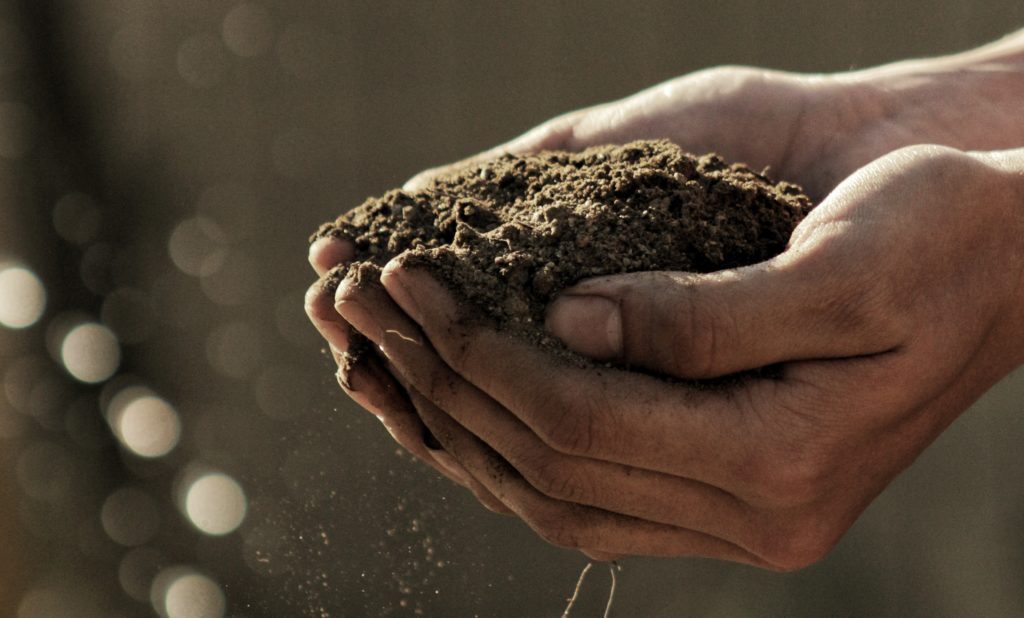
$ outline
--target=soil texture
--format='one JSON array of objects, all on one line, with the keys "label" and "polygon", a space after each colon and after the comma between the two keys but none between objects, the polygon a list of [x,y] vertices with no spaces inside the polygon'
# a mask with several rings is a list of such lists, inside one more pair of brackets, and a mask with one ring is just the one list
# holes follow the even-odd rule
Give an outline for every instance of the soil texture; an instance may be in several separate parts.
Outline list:
[{"label": "soil texture", "polygon": [[713,153],[694,157],[668,141],[640,141],[620,146],[599,146],[576,153],[553,151],[524,156],[506,155],[434,180],[430,186],[415,192],[394,190],[366,202],[319,229],[312,239],[329,235],[349,239],[356,247],[356,260],[331,272],[327,285],[334,286],[345,276],[364,284],[379,279],[380,267],[400,254],[408,265],[425,266],[470,309],[466,319],[483,321],[544,346],[562,349],[543,329],[545,309],[559,292],[587,277],[643,271],[681,271],[704,273],[753,264],[782,253],[794,228],[813,208],[800,186],[774,180],[743,165],[727,163]]}]

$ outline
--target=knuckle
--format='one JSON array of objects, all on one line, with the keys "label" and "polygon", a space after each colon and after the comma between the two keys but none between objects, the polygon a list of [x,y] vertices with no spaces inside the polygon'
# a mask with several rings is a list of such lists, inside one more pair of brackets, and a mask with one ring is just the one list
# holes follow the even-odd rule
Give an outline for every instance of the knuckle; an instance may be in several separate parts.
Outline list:
[{"label": "knuckle", "polygon": [[669,361],[679,375],[698,378],[713,377],[723,343],[728,340],[735,327],[730,309],[723,307],[715,307],[707,301],[698,302],[695,294],[688,290],[680,298],[679,302],[671,304],[675,315],[674,323],[670,330],[671,336],[673,358]]},{"label": "knuckle", "polygon": [[761,556],[773,566],[777,571],[786,572],[796,571],[810,566],[825,558],[838,540],[838,536],[827,526],[811,517],[797,517],[792,522],[782,526],[768,527],[769,531],[760,542]]},{"label": "knuckle", "polygon": [[896,345],[908,329],[906,322],[907,312],[900,309],[906,295],[897,292],[889,280],[861,270],[852,272],[834,273],[832,279],[832,293],[823,297],[820,311],[838,332],[865,334],[880,345]]}]

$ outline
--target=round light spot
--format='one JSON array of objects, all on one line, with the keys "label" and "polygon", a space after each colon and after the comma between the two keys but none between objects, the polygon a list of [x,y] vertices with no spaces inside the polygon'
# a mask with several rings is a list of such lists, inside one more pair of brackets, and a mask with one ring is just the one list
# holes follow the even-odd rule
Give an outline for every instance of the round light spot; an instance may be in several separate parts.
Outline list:
[{"label": "round light spot", "polygon": [[201,33],[188,38],[179,46],[177,56],[177,65],[178,71],[182,78],[193,87],[204,89],[211,88],[221,81],[228,67],[228,61],[222,44],[219,38],[207,33]]},{"label": "round light spot", "polygon": [[88,383],[102,382],[110,378],[116,371],[120,362],[120,350],[116,337],[107,327],[96,323],[85,323],[72,328],[64,338],[61,347],[61,361],[69,373],[80,381]]},{"label": "round light spot", "polygon": [[242,57],[255,57],[265,52],[272,42],[273,38],[273,24],[268,11],[261,5],[251,2],[243,2],[231,10],[224,19],[222,32],[225,45],[235,54]]},{"label": "round light spot", "polygon": [[192,483],[187,490],[185,501],[186,514],[194,526],[206,534],[217,536],[226,535],[237,529],[244,519],[247,511],[247,499],[241,487],[235,480],[223,473],[212,473],[199,478]]},{"label": "round light spot", "polygon": [[168,248],[172,261],[184,273],[195,276],[208,276],[220,269],[225,260],[227,239],[220,227],[209,218],[199,216],[181,221],[173,231],[169,239]]},{"label": "round light spot", "polygon": [[28,107],[20,103],[7,102],[0,104],[0,157],[10,159],[19,159],[27,153],[31,147],[35,123],[34,117]]},{"label": "round light spot", "polygon": [[45,288],[39,278],[31,271],[25,268],[17,266],[0,266],[0,325],[10,328],[17,329],[26,328],[36,323],[40,318],[45,310],[46,298]]},{"label": "round light spot", "polygon": [[159,530],[160,521],[159,510],[155,500],[143,491],[133,488],[120,488],[108,497],[101,508],[101,522],[104,530],[113,541],[124,546],[135,546],[143,544],[153,538]]},{"label": "round light spot", "polygon": [[128,404],[124,409],[117,424],[117,434],[122,443],[135,454],[147,458],[154,458],[166,455],[176,446],[180,438],[181,426],[177,412],[165,401],[157,397],[141,397]]},{"label": "round light spot", "polygon": [[[223,618],[226,606],[225,598],[218,584],[206,576],[193,572],[188,572],[173,579],[167,587],[162,599],[162,606],[168,618]],[[161,579],[159,574],[157,580]]]},{"label": "round light spot", "polygon": [[53,217],[54,228],[61,237],[74,244],[83,245],[93,240],[99,231],[101,223],[101,213],[96,203],[87,195],[80,193],[69,193],[58,200],[54,208]]},{"label": "round light spot", "polygon": [[180,438],[181,426],[177,411],[168,403],[155,395],[143,394],[123,403],[116,396],[110,407],[114,414],[110,418],[115,434],[124,446],[137,455],[147,458],[154,458],[166,455],[177,445]]}]

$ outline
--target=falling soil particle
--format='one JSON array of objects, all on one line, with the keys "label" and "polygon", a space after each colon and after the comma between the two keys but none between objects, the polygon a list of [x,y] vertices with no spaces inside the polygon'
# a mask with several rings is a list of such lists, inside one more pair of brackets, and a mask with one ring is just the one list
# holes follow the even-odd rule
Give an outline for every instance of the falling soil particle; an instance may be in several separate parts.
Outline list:
[{"label": "falling soil particle", "polygon": [[692,156],[668,141],[639,141],[621,146],[599,146],[576,153],[551,151],[525,156],[506,155],[436,179],[426,188],[413,192],[394,190],[370,200],[320,228],[312,239],[333,235],[355,243],[355,261],[332,272],[326,285],[335,287],[343,276],[362,284],[379,280],[380,267],[403,252],[406,265],[425,266],[470,308],[466,319],[484,321],[572,357],[543,328],[546,307],[560,291],[587,277],[643,271],[681,271],[704,273],[753,264],[771,258],[784,250],[792,231],[813,206],[798,185],[775,181],[742,165],[727,163],[715,155]]}]

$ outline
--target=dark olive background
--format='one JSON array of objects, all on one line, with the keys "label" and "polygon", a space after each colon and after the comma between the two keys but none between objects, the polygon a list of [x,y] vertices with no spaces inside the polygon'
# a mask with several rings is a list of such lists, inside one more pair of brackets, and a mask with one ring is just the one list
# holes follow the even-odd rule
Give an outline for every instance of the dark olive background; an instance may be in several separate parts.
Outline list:
[{"label": "dark olive background", "polygon": [[[380,425],[346,399],[334,382],[331,364],[301,312],[302,294],[313,278],[306,261],[306,236],[317,224],[404,181],[416,171],[485,149],[561,112],[622,96],[688,71],[721,64],[742,64],[810,72],[829,72],[975,47],[1024,25],[1021,0],[968,1],[682,2],[546,1],[542,2],[261,0],[266,28],[241,32],[252,57],[235,54],[239,33],[224,24],[239,0],[3,0],[0,4],[0,99],[29,112],[0,123],[0,138],[20,140],[16,154],[0,157],[0,259],[25,263],[41,276],[50,298],[41,323],[24,331],[0,330],[0,379],[25,358],[40,358],[30,380],[52,395],[23,407],[0,391],[0,614],[30,618],[60,616],[150,616],[154,609],[121,590],[118,566],[128,550],[105,537],[98,514],[106,496],[123,485],[141,488],[160,506],[159,531],[144,544],[154,549],[150,568],[188,564],[220,582],[233,616],[558,616],[586,559],[546,545],[522,524],[484,511],[468,496],[400,453]],[[825,561],[800,573],[782,575],[700,559],[625,559],[613,616],[1012,616],[1024,614],[1024,467],[1021,456],[1023,376],[1016,375],[990,392],[879,498]],[[145,462],[118,448],[99,415],[117,384],[148,384],[176,406],[185,428],[180,446],[166,458]],[[69,312],[104,318],[124,340],[122,369],[109,387],[75,383],[44,351],[47,328]],[[222,470],[240,480],[249,500],[248,516],[239,531],[218,539],[193,530],[175,503],[184,475],[197,465]],[[179,223],[199,215],[218,224],[222,238],[189,248],[226,256],[220,270],[199,278],[178,271],[169,254],[169,239]],[[82,245],[56,235],[51,217],[56,200],[72,190],[92,196],[103,225]],[[601,615],[609,574],[598,567],[573,615]],[[42,444],[58,455],[28,474],[25,453]],[[102,310],[115,289],[135,293],[124,315]],[[54,491],[35,491],[30,483],[50,483]]]}]

